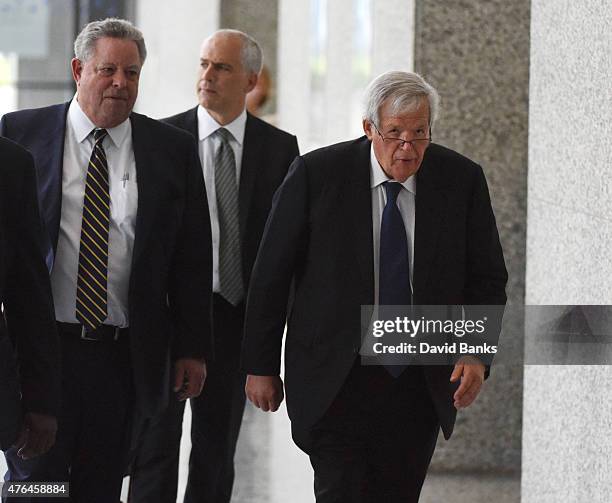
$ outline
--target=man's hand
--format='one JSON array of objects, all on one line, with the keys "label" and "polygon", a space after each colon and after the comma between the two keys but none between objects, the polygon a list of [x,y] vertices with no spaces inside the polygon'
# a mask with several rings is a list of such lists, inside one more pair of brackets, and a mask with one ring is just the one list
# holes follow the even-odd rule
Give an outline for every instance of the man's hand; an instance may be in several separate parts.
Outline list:
[{"label": "man's hand", "polygon": [[191,398],[197,397],[201,393],[206,377],[206,365],[203,359],[182,358],[175,361],[175,371],[174,392],[178,393],[178,399],[181,401]]},{"label": "man's hand", "polygon": [[473,403],[479,393],[484,380],[485,368],[484,364],[474,357],[468,356],[464,356],[456,363],[450,379],[451,382],[455,382],[461,378],[461,383],[453,396],[454,402],[454,406],[458,409],[467,407]]},{"label": "man's hand", "polygon": [[269,411],[273,412],[277,411],[284,398],[283,383],[279,376],[263,376],[247,375],[245,390],[246,395],[253,404],[264,411]]},{"label": "man's hand", "polygon": [[24,419],[22,427],[14,446],[17,450],[18,456],[25,460],[44,454],[54,445],[57,431],[57,419],[53,416],[44,414],[30,413],[26,413]]}]

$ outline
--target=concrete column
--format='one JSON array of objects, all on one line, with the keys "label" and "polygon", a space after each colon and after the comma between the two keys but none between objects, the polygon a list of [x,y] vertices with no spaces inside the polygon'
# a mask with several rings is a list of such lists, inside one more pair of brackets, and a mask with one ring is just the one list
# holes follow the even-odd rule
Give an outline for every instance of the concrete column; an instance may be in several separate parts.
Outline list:
[{"label": "concrete column", "polygon": [[197,104],[196,87],[200,45],[203,39],[219,27],[219,0],[181,0],[180,5],[162,0],[139,1],[136,6],[136,25],[143,31],[148,50],[148,56],[141,75],[139,97],[135,107],[137,111],[155,118],[162,118],[185,110]]},{"label": "concrete column", "polygon": [[[612,6],[603,0],[587,0],[583,2],[533,0],[532,4],[531,45],[528,217],[526,299],[531,304],[612,304],[611,216],[612,134],[612,31]],[[524,380],[522,502],[543,503],[565,501],[608,503],[612,490],[612,436],[612,401],[610,396],[611,366],[526,366]]]},{"label": "concrete column", "polygon": [[334,0],[327,3],[327,36],[325,86],[325,105],[321,125],[326,143],[334,143],[347,140],[347,132],[351,130],[351,110],[353,75],[353,47],[354,17],[352,16],[353,0]]},{"label": "concrete column", "polygon": [[309,131],[310,73],[309,61],[310,49],[310,0],[295,2],[291,0],[279,0],[278,51],[278,126],[296,135],[302,150]]},{"label": "concrete column", "polygon": [[387,71],[396,70],[413,71],[414,63],[415,17],[415,0],[407,0],[400,2],[393,0],[377,0],[372,2],[372,17],[373,29],[372,52],[372,78]]},{"label": "concrete column", "polygon": [[[437,88],[441,96],[441,115],[433,133],[434,141],[454,149],[481,164],[487,177],[510,277],[508,289],[510,304],[522,305],[524,298],[528,101],[529,49],[529,0],[523,0],[465,0],[461,2],[441,2],[434,0],[420,0],[416,5],[415,69]],[[473,473],[477,477],[494,474],[514,474],[516,481],[509,491],[517,499],[521,449],[522,353],[522,327],[519,319],[506,328],[500,349],[513,364],[495,366],[476,404],[459,414],[454,435],[449,442],[439,441],[432,467],[432,472]]]},{"label": "concrete column", "polygon": [[220,3],[220,28],[230,28],[244,31],[256,39],[260,45],[264,54],[264,64],[268,69],[271,75],[272,85],[269,100],[263,107],[263,114],[275,113],[276,107],[276,84],[278,80],[277,67],[278,16],[278,0],[259,0],[255,3],[251,0],[227,0]]}]

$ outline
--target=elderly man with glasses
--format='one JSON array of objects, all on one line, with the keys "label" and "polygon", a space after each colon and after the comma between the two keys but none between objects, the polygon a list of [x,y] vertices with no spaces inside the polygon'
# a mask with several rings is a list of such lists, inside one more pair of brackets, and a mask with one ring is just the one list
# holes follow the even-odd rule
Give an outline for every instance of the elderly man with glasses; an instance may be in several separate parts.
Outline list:
[{"label": "elderly man with glasses", "polygon": [[[415,73],[388,72],[373,80],[367,91],[363,125],[366,137],[320,149],[296,159],[275,198],[254,269],[248,297],[242,367],[248,373],[246,391],[250,401],[264,410],[276,411],[284,395],[280,371],[280,355],[284,323],[288,320],[285,358],[287,403],[295,443],[309,455],[314,469],[317,502],[417,501],[441,429],[447,440],[453,431],[457,409],[469,406],[478,395],[485,376],[485,366],[476,359],[457,359],[456,365],[410,365],[393,369],[380,365],[361,365],[361,305],[505,305],[507,274],[484,174],[480,166],[463,156],[430,141],[438,106],[438,95],[434,88]],[[287,314],[287,299],[293,287],[293,301]]]}]

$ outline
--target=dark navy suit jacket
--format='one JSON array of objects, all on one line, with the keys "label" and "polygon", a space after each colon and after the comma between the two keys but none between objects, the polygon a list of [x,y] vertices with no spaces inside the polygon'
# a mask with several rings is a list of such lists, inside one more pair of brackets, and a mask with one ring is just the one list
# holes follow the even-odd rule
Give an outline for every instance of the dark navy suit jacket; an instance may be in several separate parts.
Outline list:
[{"label": "dark navy suit jacket", "polygon": [[57,415],[60,397],[59,393],[60,381],[58,343],[48,274],[44,264],[40,240],[41,228],[36,195],[36,181],[32,157],[22,148],[6,139],[0,137],[0,303],[4,304],[5,315],[10,335],[10,340],[0,316],[0,447],[7,448],[15,439],[23,411]]},{"label": "dark navy suit jacket", "polygon": [[[293,282],[296,298],[288,315],[285,357],[285,381],[288,410],[296,443],[307,451],[309,430],[328,408],[342,386],[360,350],[362,327],[361,307],[374,304],[372,201],[370,182],[370,140],[363,138],[319,149],[297,158],[276,194],[253,271],[247,304],[242,362],[243,371],[256,375],[278,375],[280,371],[280,351],[287,310],[287,296]],[[413,273],[414,305],[505,305],[507,273],[484,174],[480,166],[457,153],[433,143],[427,151],[417,176]],[[424,366],[426,382],[445,437],[451,436],[456,416],[452,398],[457,385],[449,382],[452,366]]]},{"label": "dark navy suit jacket", "polygon": [[[196,145],[192,137],[183,131],[133,112],[130,116],[138,187],[138,204],[128,301],[131,361],[138,411],[145,416],[156,415],[168,402],[171,362],[179,357],[212,358],[211,321],[210,317],[212,253],[208,209]],[[0,123],[0,133],[27,148],[35,159],[38,181],[38,196],[45,228],[45,247],[48,264],[52,265],[59,234],[64,141],[68,103],[6,114]]]}]

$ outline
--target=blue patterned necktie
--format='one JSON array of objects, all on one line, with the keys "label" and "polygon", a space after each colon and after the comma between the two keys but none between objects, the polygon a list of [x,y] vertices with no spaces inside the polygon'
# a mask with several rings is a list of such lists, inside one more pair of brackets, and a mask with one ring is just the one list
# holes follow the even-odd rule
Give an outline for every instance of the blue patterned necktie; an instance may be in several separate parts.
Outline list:
[{"label": "blue patterned necktie", "polygon": [[[402,188],[401,183],[391,182],[384,182],[384,187],[386,192],[387,200],[382,216],[380,238],[379,275],[379,305],[404,306],[412,304],[412,295],[410,281],[409,253],[407,235],[402,216],[397,205],[397,198]],[[406,368],[406,365],[385,365],[386,370],[395,378],[399,377]]]},{"label": "blue patterned necktie", "polygon": [[382,216],[380,236],[379,285],[379,305],[409,305],[413,302],[410,282],[410,267],[407,235],[402,216],[397,205],[397,198],[402,186],[399,182],[384,182],[384,187],[386,192],[387,200]]}]

